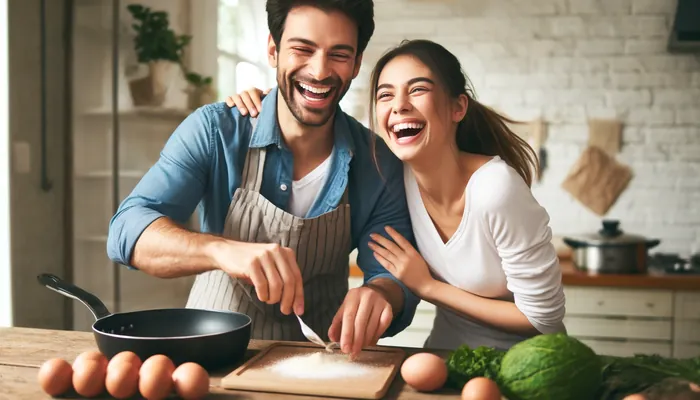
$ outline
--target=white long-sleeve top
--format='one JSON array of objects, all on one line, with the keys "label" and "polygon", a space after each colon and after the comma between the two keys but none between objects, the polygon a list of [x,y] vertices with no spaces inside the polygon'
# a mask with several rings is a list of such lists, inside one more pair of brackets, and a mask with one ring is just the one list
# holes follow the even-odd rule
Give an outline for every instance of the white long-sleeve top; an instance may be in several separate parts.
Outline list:
[{"label": "white long-sleeve top", "polygon": [[[537,201],[522,177],[499,157],[495,156],[477,170],[466,185],[465,210],[459,226],[447,243],[443,242],[423,203],[415,177],[407,165],[404,170],[407,199],[418,248],[436,278],[475,295],[496,299],[512,301],[540,333],[551,333],[565,331],[562,320],[565,312],[565,300],[557,254],[553,245],[548,213]],[[453,349],[464,343],[473,348],[482,345],[506,349],[526,337],[502,331],[437,306],[433,328],[425,345],[432,348]]]}]

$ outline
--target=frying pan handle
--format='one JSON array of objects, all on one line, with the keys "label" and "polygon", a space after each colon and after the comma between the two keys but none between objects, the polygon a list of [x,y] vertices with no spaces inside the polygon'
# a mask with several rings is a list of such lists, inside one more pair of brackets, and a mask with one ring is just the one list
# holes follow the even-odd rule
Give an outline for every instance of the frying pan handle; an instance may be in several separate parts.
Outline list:
[{"label": "frying pan handle", "polygon": [[94,317],[98,320],[111,314],[103,302],[99,298],[83,289],[67,282],[52,274],[43,273],[37,276],[37,280],[43,285],[50,289],[55,291],[67,297],[72,298],[81,302],[90,310]]}]

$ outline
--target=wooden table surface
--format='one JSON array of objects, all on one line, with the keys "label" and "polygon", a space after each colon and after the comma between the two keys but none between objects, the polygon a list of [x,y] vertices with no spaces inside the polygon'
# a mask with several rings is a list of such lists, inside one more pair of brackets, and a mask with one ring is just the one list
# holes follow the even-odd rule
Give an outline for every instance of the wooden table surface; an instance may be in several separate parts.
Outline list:
[{"label": "wooden table surface", "polygon": [[[44,361],[58,356],[72,363],[76,356],[85,351],[97,349],[92,333],[86,332],[24,328],[12,327],[14,328],[0,328],[0,399],[22,400],[27,399],[51,399],[41,389],[37,382],[38,369]],[[219,386],[220,379],[235,369],[238,365],[234,365],[218,373],[211,373],[210,394],[206,399],[248,399],[252,400],[265,399],[297,400],[304,399],[319,399],[319,397],[257,392],[227,390]],[[459,393],[445,390],[441,392],[427,394],[414,391],[403,382],[398,373],[385,398],[405,400],[460,399]],[[250,358],[260,350],[274,342],[251,340],[246,358]],[[406,348],[408,354],[424,350]],[[445,352],[436,352],[437,355],[446,356]],[[107,395],[101,399],[111,398]]]}]

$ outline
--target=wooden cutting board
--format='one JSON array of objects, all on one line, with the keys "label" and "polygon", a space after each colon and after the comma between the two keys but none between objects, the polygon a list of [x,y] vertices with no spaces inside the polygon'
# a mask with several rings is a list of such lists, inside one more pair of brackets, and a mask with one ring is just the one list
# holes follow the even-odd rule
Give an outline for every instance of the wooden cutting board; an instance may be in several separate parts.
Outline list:
[{"label": "wooden cutting board", "polygon": [[378,399],[384,396],[400,368],[401,364],[405,358],[405,352],[401,349],[386,347],[371,347],[364,349],[354,361],[349,361],[348,357],[337,350],[329,354],[323,347],[310,343],[282,342],[273,344],[266,348],[221,380],[221,387],[228,389],[334,397],[369,399]]}]

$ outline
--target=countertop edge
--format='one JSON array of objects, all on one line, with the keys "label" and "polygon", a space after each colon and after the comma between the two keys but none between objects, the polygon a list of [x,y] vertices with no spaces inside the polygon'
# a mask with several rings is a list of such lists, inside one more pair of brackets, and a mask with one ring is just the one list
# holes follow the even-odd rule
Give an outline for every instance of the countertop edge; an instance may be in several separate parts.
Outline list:
[{"label": "countertop edge", "polygon": [[[640,275],[630,274],[592,274],[580,271],[576,268],[571,260],[567,258],[560,258],[560,264],[562,271],[562,281],[565,286],[598,287],[608,287],[669,290],[684,290],[693,291],[700,290],[700,275],[670,274],[656,274],[652,273]],[[363,274],[360,268],[356,264],[350,263],[350,277],[361,278]]]}]

